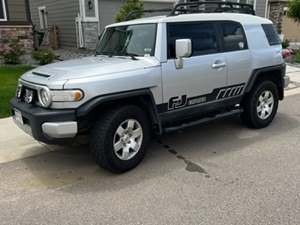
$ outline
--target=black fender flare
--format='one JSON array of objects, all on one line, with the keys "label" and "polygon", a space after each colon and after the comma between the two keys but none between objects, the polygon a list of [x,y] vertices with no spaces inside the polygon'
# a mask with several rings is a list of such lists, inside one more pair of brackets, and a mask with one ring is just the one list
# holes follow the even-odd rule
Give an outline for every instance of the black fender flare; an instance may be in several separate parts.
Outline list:
[{"label": "black fender flare", "polygon": [[256,81],[259,77],[261,74],[272,71],[280,71],[281,76],[280,85],[281,83],[280,88],[282,88],[283,89],[279,91],[284,91],[284,78],[286,71],[286,67],[285,63],[282,64],[274,66],[267,67],[256,69],[253,71],[245,89],[245,93],[249,93],[254,85]]},{"label": "black fender flare", "polygon": [[139,98],[140,102],[144,103],[143,104],[143,108],[145,106],[151,118],[153,124],[157,125],[157,131],[160,135],[162,132],[162,127],[160,119],[158,113],[156,105],[152,92],[148,89],[137,89],[139,90],[134,90],[104,95],[99,96],[95,97],[82,105],[78,109],[77,107],[76,113],[77,117],[81,118],[85,118],[97,108],[102,105],[108,103],[114,103],[114,101],[124,100],[134,98]]}]

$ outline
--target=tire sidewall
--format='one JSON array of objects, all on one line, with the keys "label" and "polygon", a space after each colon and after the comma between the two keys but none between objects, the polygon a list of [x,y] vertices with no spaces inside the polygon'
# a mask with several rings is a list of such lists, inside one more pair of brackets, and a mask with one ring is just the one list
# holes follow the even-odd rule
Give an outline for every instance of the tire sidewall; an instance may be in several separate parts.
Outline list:
[{"label": "tire sidewall", "polygon": [[[150,137],[149,119],[144,111],[139,108],[135,106],[129,106],[122,108],[115,114],[111,124],[105,136],[105,140],[104,153],[108,160],[112,165],[112,167],[117,168],[117,170],[121,172],[126,171],[135,167],[144,158],[146,151],[146,147],[149,141]],[[132,119],[137,120],[140,124],[142,128],[143,132],[143,140],[140,148],[137,154],[132,158],[128,160],[122,160],[118,158],[114,151],[113,141],[114,139],[115,133],[120,124],[128,119]]]},{"label": "tire sidewall", "polygon": [[[279,99],[278,91],[276,86],[273,82],[269,81],[264,81],[264,82],[257,86],[256,90],[255,90],[251,99],[251,103],[250,107],[251,113],[250,112],[253,121],[256,127],[262,128],[268,126],[273,120],[277,112]],[[269,90],[273,95],[274,101],[273,109],[271,114],[268,118],[264,119],[259,118],[257,111],[257,105],[259,96],[265,91]]]}]

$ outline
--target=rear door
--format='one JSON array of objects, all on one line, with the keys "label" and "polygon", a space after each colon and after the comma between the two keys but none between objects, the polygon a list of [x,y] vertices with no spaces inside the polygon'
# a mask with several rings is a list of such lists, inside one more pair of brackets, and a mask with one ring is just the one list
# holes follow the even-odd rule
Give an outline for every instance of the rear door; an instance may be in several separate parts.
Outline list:
[{"label": "rear door", "polygon": [[[226,21],[222,22],[218,22],[221,35],[222,43],[222,50],[225,56],[227,64],[228,80],[228,85],[245,85],[249,78],[251,74],[252,70],[251,60],[251,56],[244,30],[241,24],[237,22],[231,21]],[[242,93],[241,91],[237,92],[231,91],[232,95],[237,94],[237,95]],[[226,96],[229,97],[234,97],[232,96]]]}]

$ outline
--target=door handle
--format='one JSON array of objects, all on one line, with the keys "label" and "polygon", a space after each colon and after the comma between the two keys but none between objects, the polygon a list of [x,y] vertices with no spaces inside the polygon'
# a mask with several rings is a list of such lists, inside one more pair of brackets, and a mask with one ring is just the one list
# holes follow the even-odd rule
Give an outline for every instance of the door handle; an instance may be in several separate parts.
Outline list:
[{"label": "door handle", "polygon": [[226,67],[226,63],[224,62],[214,62],[216,63],[212,64],[212,68],[215,69],[223,68]]}]

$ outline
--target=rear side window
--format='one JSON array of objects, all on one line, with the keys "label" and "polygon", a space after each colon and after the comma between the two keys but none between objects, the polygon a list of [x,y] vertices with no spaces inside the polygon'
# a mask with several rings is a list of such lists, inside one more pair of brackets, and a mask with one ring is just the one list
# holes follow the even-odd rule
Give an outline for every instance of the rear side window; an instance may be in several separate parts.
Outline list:
[{"label": "rear side window", "polygon": [[196,22],[188,23],[169,23],[167,28],[168,30],[168,58],[175,58],[175,43],[177,39],[191,39],[192,43],[192,56],[196,56],[206,54],[216,53],[219,49],[217,35],[215,27],[213,23],[205,22],[206,23]]},{"label": "rear side window", "polygon": [[225,23],[221,23],[222,34],[223,38],[223,47],[225,52],[243,50],[248,48],[247,43],[247,42],[243,28],[239,23],[235,22],[223,22]]},{"label": "rear side window", "polygon": [[269,43],[269,45],[280,45],[281,43],[281,41],[277,32],[273,24],[262,24],[262,27]]}]

